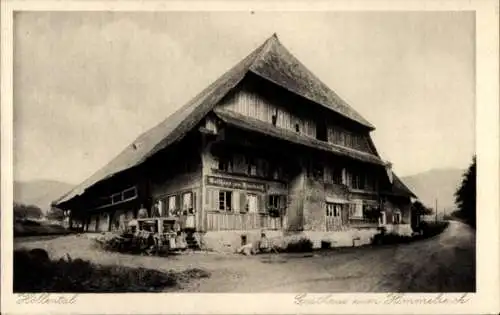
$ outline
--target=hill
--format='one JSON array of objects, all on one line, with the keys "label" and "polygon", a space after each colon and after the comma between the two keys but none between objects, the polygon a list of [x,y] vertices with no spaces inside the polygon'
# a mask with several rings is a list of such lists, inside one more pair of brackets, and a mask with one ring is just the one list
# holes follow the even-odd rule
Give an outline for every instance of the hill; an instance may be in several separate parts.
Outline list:
[{"label": "hill", "polygon": [[438,202],[438,213],[442,213],[444,209],[448,214],[455,209],[454,194],[461,181],[464,170],[453,168],[447,169],[434,169],[418,174],[407,176],[401,178],[404,182],[417,196],[425,205],[434,208],[436,199]]},{"label": "hill", "polygon": [[40,207],[45,214],[49,208],[50,210],[50,203],[71,189],[75,185],[63,182],[51,180],[36,180],[27,182],[15,181],[14,184],[14,201],[17,202],[29,205],[35,205]]}]

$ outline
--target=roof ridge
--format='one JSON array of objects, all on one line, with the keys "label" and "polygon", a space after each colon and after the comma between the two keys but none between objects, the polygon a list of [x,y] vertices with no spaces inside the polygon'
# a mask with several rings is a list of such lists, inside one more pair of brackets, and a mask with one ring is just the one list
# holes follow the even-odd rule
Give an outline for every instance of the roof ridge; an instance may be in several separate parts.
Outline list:
[{"label": "roof ridge", "polygon": [[[344,117],[374,130],[376,128],[358,112],[345,101],[332,89],[320,79],[303,63],[290,51],[285,47],[275,33],[264,42],[265,50],[261,51],[260,55],[251,66],[249,70],[253,73],[302,97],[326,107],[330,110]],[[283,77],[274,73],[274,77],[284,80],[288,80],[286,83],[277,81],[273,76],[273,66],[282,67],[288,66],[294,70],[298,70],[304,72],[306,78],[287,76],[285,69],[281,69],[285,74]],[[316,86],[322,91],[314,97],[306,91],[311,89],[311,84]],[[302,91],[297,91],[297,87],[301,84],[288,81],[306,81],[307,89],[302,86]],[[282,65],[278,64],[281,59]]]}]

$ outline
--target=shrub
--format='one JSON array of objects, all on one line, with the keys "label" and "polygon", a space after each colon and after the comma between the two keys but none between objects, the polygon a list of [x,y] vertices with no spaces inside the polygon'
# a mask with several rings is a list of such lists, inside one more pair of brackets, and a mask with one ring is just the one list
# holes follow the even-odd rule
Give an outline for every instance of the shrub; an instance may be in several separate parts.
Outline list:
[{"label": "shrub", "polygon": [[446,221],[430,222],[425,221],[421,222],[420,227],[423,233],[423,237],[427,238],[428,237],[432,237],[441,233],[446,229],[449,223]]},{"label": "shrub", "polygon": [[386,234],[384,230],[380,230],[380,233],[375,235],[372,240],[372,244],[376,245],[387,244],[392,244],[407,243],[415,240],[427,238],[435,236],[443,232],[446,227],[448,226],[448,222],[444,221],[436,222],[430,222],[423,221],[418,228],[422,230],[422,235],[414,236],[407,236],[399,235],[392,233]]},{"label": "shrub", "polygon": [[40,248],[34,251],[18,250],[14,252],[14,293],[25,292],[141,292],[160,291],[167,287],[173,287],[195,278],[203,278],[210,277],[210,273],[201,269],[191,269],[181,272],[170,271],[166,272],[142,268],[134,268],[118,266],[106,266],[96,265],[88,261],[77,259],[72,260],[69,256],[67,260],[62,259],[55,261],[39,257],[45,257]]},{"label": "shrub", "polygon": [[286,252],[295,252],[299,253],[300,252],[312,252],[313,250],[313,245],[312,241],[307,238],[300,238],[300,239],[289,242],[286,246],[284,250]]}]

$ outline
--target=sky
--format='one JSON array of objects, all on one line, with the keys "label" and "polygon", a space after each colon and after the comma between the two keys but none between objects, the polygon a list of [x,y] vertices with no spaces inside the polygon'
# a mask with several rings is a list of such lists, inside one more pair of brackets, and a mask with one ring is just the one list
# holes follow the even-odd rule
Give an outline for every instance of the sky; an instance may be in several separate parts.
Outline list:
[{"label": "sky", "polygon": [[48,179],[77,184],[108,162],[139,135],[163,120],[275,33],[283,45],[326,84],[376,127],[371,135],[382,158],[391,162],[397,174],[403,176],[438,168],[467,168],[475,151],[475,22],[473,13],[461,12],[258,12],[17,12],[14,21],[14,179],[22,181]]}]

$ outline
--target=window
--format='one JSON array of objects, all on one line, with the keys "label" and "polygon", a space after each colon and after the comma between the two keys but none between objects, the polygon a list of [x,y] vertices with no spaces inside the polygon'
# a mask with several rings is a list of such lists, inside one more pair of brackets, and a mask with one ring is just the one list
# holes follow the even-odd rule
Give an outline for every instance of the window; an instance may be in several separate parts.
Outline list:
[{"label": "window", "polygon": [[355,171],[352,173],[351,182],[351,188],[356,189],[364,189],[365,187],[365,174],[359,171]]},{"label": "window", "polygon": [[401,212],[398,210],[396,210],[393,214],[393,224],[400,224],[401,222]]},{"label": "window", "polygon": [[123,199],[126,200],[135,198],[137,195],[137,189],[134,187],[127,189],[123,191],[122,196],[123,194]]},{"label": "window", "polygon": [[182,207],[183,211],[187,211],[192,212],[193,208],[193,196],[192,192],[187,192],[182,195]]},{"label": "window", "polygon": [[331,203],[326,203],[326,216],[329,217],[340,217],[341,213],[342,206],[341,204]]},{"label": "window", "polygon": [[269,208],[274,209],[278,209],[279,207],[279,195],[269,195],[269,203],[268,201]]},{"label": "window", "polygon": [[277,114],[273,114],[275,115],[272,115],[272,122],[273,126],[276,126],[277,122]]},{"label": "window", "polygon": [[342,184],[342,169],[340,168],[334,168],[332,172],[333,183],[336,184]]},{"label": "window", "polygon": [[312,162],[311,169],[311,174],[313,178],[318,179],[322,179],[324,175],[324,168],[322,164],[316,162]]},{"label": "window", "polygon": [[280,210],[281,212],[285,210],[286,208],[286,195],[278,194],[272,194],[268,196],[268,210]]},{"label": "window", "polygon": [[246,194],[246,200],[245,211],[249,213],[257,213],[258,211],[258,200],[257,195],[252,194],[248,194],[247,196]]},{"label": "window", "polygon": [[255,161],[255,159],[249,159],[248,166],[248,175],[255,176],[257,175],[257,165]]},{"label": "window", "polygon": [[269,163],[267,160],[261,159],[259,165],[258,171],[258,175],[265,177],[268,177],[269,175]]},{"label": "window", "polygon": [[122,195],[119,193],[115,193],[117,194],[113,194],[111,197],[112,201],[112,203],[117,203],[121,201],[122,201]]},{"label": "window", "polygon": [[219,170],[227,172],[230,171],[230,161],[226,158],[219,158],[218,163],[218,168]]},{"label": "window", "polygon": [[168,205],[167,216],[172,216],[174,213],[176,209],[176,196],[170,196],[166,199],[168,200]]},{"label": "window", "polygon": [[282,179],[283,175],[282,169],[279,165],[273,164],[271,168],[270,174],[272,178],[272,179],[277,180]]},{"label": "window", "polygon": [[353,218],[363,218],[363,205],[362,201],[356,201],[350,205],[350,216]]},{"label": "window", "polygon": [[223,191],[219,192],[219,210],[224,211],[231,211],[232,209],[231,204],[232,206],[232,192],[228,191]]},{"label": "window", "polygon": [[299,123],[295,123],[295,130],[298,134],[300,131],[300,127]]}]

